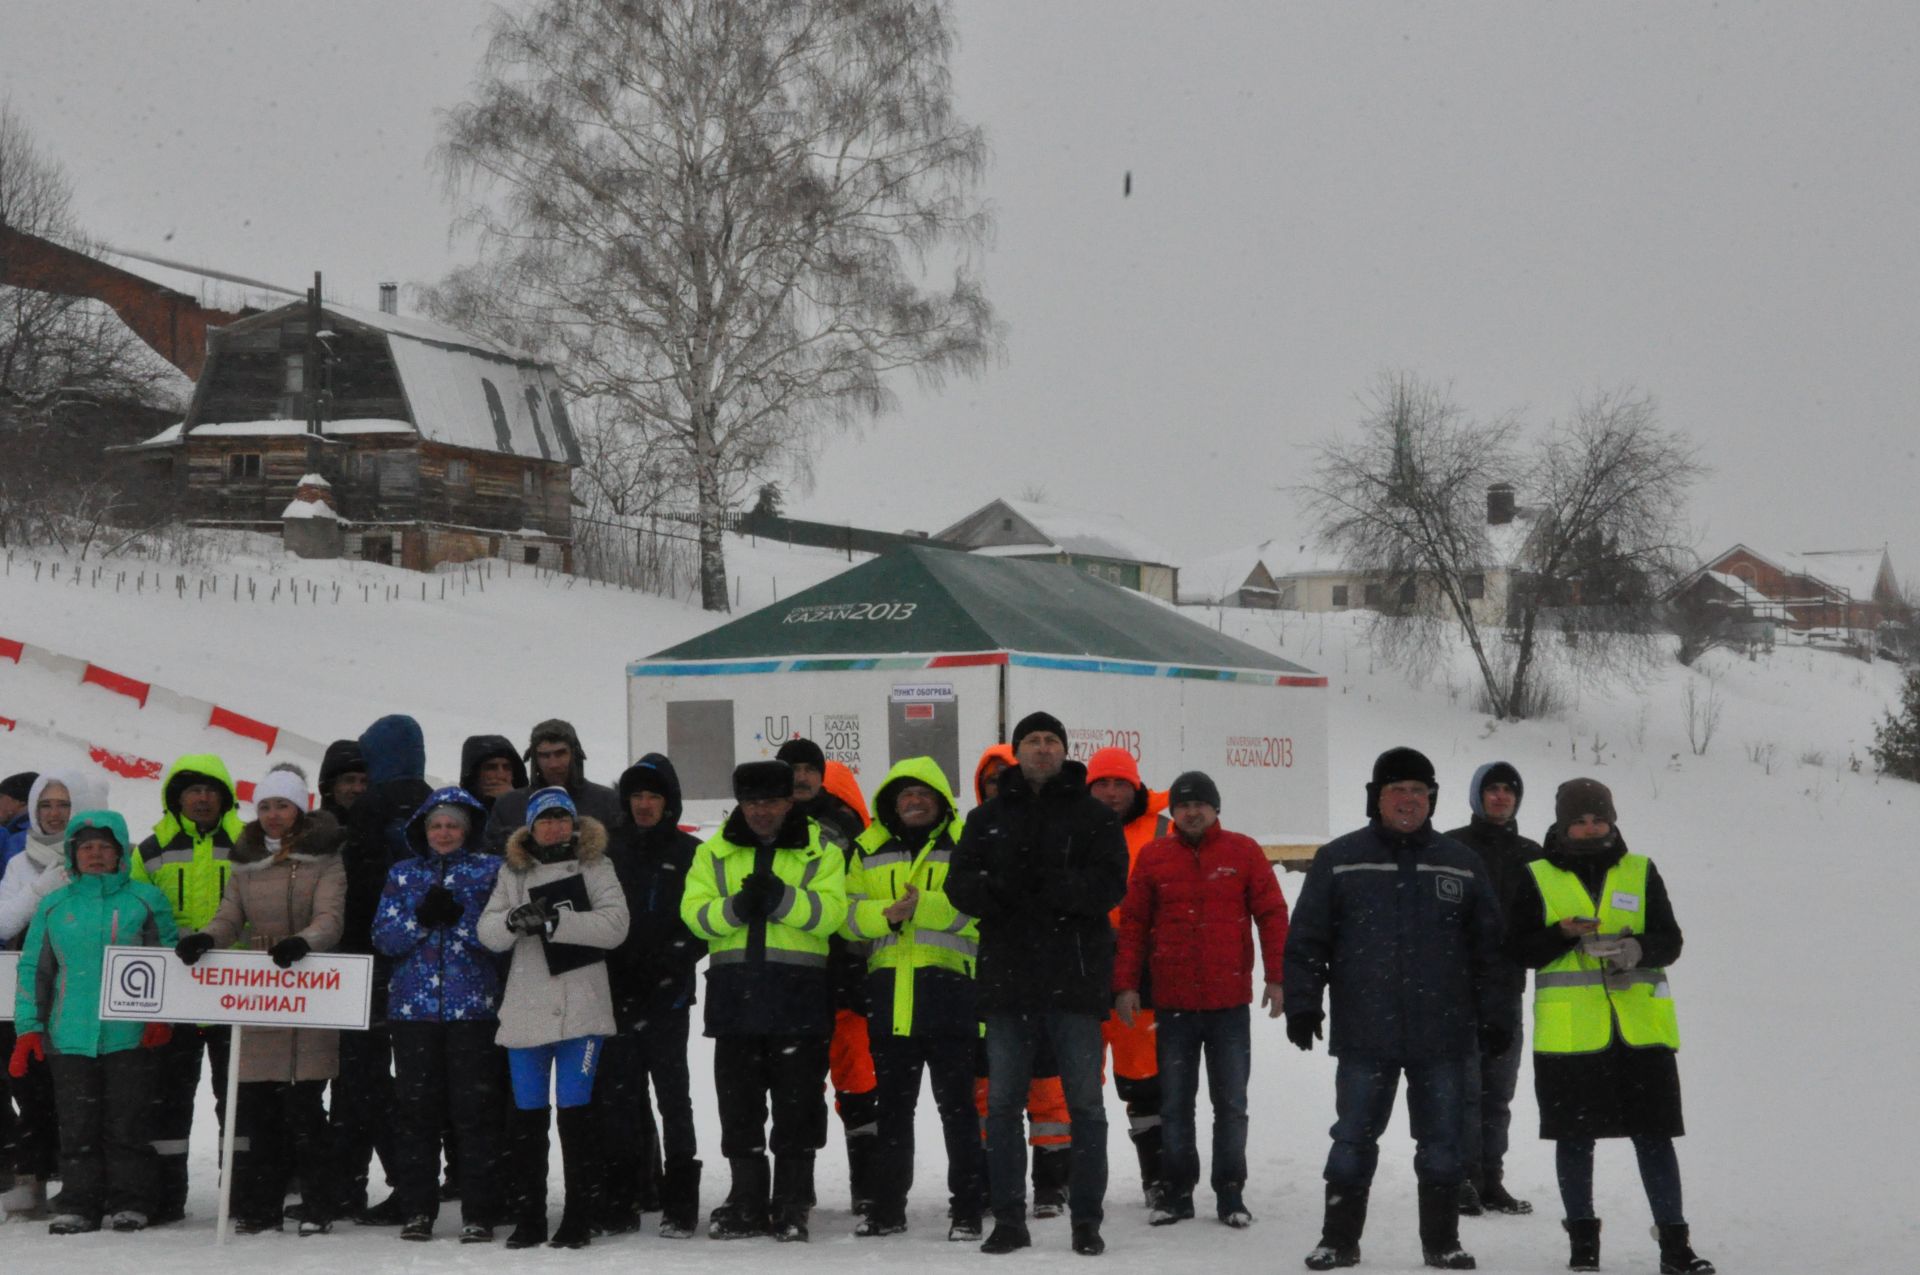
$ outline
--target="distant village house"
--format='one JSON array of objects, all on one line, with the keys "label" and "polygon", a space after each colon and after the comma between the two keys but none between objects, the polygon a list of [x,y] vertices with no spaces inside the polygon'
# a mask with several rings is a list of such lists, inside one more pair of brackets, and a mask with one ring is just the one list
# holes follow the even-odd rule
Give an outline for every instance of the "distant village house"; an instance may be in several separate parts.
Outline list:
[{"label": "distant village house", "polygon": [[976,553],[1072,565],[1092,576],[1172,603],[1176,600],[1179,573],[1165,549],[1139,534],[1125,518],[1066,509],[1031,501],[996,499],[936,534],[935,539],[956,542]]}]

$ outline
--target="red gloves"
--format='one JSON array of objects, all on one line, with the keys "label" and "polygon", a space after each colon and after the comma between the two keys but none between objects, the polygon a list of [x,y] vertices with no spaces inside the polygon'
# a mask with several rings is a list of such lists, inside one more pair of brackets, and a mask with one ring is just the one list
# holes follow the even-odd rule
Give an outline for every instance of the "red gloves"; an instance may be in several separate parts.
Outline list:
[{"label": "red gloves", "polygon": [[148,1049],[161,1048],[171,1041],[171,1025],[164,1022],[153,1022],[144,1026],[140,1039],[140,1047]]},{"label": "red gloves", "polygon": [[46,1059],[44,1032],[29,1032],[18,1036],[7,1070],[11,1076],[17,1078],[24,1077],[27,1073],[30,1058],[44,1063]]}]

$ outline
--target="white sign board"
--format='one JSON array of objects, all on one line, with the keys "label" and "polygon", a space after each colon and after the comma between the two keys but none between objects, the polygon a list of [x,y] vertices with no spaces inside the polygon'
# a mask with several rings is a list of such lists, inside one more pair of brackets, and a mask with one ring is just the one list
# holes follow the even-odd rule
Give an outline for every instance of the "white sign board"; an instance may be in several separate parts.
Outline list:
[{"label": "white sign board", "polygon": [[210,952],[192,966],[184,965],[170,949],[115,946],[106,948],[101,989],[100,1016],[105,1019],[363,1030],[369,1026],[374,958],[361,954],[312,954],[283,970],[264,952],[231,950]]},{"label": "white sign board", "polygon": [[12,1021],[15,1017],[15,1005],[17,989],[17,974],[21,955],[17,952],[0,952],[0,1021]]}]

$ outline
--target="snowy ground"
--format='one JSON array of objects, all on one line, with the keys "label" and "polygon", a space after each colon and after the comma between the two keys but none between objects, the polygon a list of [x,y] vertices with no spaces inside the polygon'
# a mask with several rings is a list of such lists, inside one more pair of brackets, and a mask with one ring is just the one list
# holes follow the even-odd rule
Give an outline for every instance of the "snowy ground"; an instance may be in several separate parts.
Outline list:
[{"label": "snowy ground", "polygon": [[[1464,667],[1416,686],[1374,662],[1353,618],[1201,611],[1195,617],[1329,674],[1335,830],[1358,823],[1369,760],[1390,743],[1421,746],[1440,766],[1442,826],[1465,820],[1462,785],[1478,762],[1505,756],[1528,778],[1525,830],[1542,831],[1557,782],[1590,773],[1613,785],[1628,842],[1659,861],[1690,944],[1674,975],[1685,1043],[1682,1065],[1690,1134],[1679,1146],[1697,1245],[1726,1271],[1908,1270],[1920,1232],[1908,1156],[1920,1123],[1910,975],[1920,789],[1849,769],[1895,692],[1896,670],[1792,648],[1755,660],[1714,652],[1694,673],[1672,665],[1643,688],[1586,693],[1557,718],[1502,727],[1475,713]],[[580,725],[595,776],[610,778],[625,749],[621,664],[703,629],[710,621],[685,605],[496,566],[482,596],[473,578],[419,601],[420,576],[357,564],[317,566],[257,554],[203,570],[254,577],[261,595],[292,576],[343,592],[340,604],[243,603],[145,593],[35,580],[19,555],[0,579],[0,635],[76,655],[321,739],[356,732],[380,712],[412,711],[427,727],[430,768],[451,775],[462,735],[484,729],[520,737],[535,718],[558,712]],[[1316,1238],[1333,1065],[1288,1047],[1276,1023],[1256,1028],[1249,1202],[1259,1223],[1240,1234],[1203,1219],[1159,1231],[1146,1227],[1119,1105],[1113,1102],[1107,1261],[1127,1270],[1292,1269]],[[944,1242],[937,1129],[924,1099],[912,1231],[896,1240],[852,1240],[838,1142],[822,1155],[813,1245],[670,1243],[646,1233],[536,1260],[578,1268],[692,1270],[722,1260],[743,1270],[858,1268],[976,1269],[983,1258]],[[121,1261],[136,1244],[145,1271],[277,1266],[318,1275],[351,1261],[423,1269],[495,1267],[513,1261],[500,1249],[399,1245],[392,1231],[236,1239],[214,1260],[211,1116],[197,1139],[191,1222],[135,1240],[103,1236],[57,1241],[26,1225],[0,1232],[8,1259]],[[0,715],[121,741],[159,759],[217,744],[244,779],[265,768],[265,756],[190,723],[128,712],[129,701],[0,664]],[[1486,1271],[1541,1271],[1565,1266],[1549,1146],[1538,1141],[1530,1078],[1523,1076],[1508,1183],[1540,1208],[1532,1218],[1463,1220],[1462,1235]],[[1418,1268],[1409,1144],[1400,1119],[1386,1139],[1365,1248],[1367,1270]],[[1598,1171],[1607,1270],[1648,1272],[1658,1268],[1629,1148],[1605,1144]],[[741,544],[731,564],[748,588],[784,596],[846,565],[832,554]],[[1684,687],[1710,672],[1725,708],[1705,756],[1687,746]],[[75,760],[36,735],[0,736],[9,768]],[[114,801],[139,824],[155,804],[154,784],[114,781]],[[1038,1223],[1031,1263],[1068,1254],[1065,1222]],[[709,1151],[706,1204],[724,1191],[724,1168]],[[709,1098],[698,1102],[703,1146],[718,1146]],[[361,586],[401,589],[400,600],[357,602]],[[705,1044],[696,1046],[695,1076],[708,1074]]]}]

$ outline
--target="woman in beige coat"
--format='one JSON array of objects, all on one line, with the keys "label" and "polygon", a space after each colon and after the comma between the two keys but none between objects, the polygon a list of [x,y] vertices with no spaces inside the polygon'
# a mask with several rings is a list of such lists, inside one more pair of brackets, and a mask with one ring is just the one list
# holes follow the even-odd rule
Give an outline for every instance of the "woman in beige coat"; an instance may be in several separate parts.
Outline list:
[{"label": "woman in beige coat", "polygon": [[605,856],[607,833],[597,819],[579,817],[565,788],[551,787],[534,792],[527,803],[527,825],[510,836],[494,891],[475,928],[482,944],[495,951],[512,953],[496,1042],[508,1049],[514,1102],[508,1155],[517,1226],[506,1242],[509,1248],[528,1247],[546,1241],[548,1092],[555,1087],[565,1182],[564,1215],[551,1243],[557,1247],[584,1247],[590,1240],[600,1171],[597,1138],[589,1107],[602,1039],[616,1031],[604,956],[626,937],[630,915],[615,870]]},{"label": "woman in beige coat", "polygon": [[[289,766],[270,772],[255,790],[256,818],[242,830],[230,855],[231,873],[218,910],[205,929],[181,940],[176,952],[189,965],[217,946],[269,952],[276,966],[287,969],[312,952],[332,950],[341,936],[347,880],[340,853],[344,835],[330,815],[309,813],[304,776]],[[339,1033],[331,1029],[246,1027],[242,1033],[236,1135],[239,1147],[233,1193],[236,1233],[282,1230],[284,1184],[297,1177],[302,1184],[301,1235],[323,1234],[331,1230],[335,1186],[323,1098],[326,1083],[338,1072]]]}]

